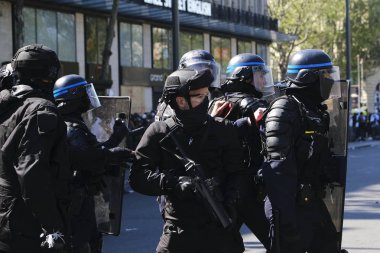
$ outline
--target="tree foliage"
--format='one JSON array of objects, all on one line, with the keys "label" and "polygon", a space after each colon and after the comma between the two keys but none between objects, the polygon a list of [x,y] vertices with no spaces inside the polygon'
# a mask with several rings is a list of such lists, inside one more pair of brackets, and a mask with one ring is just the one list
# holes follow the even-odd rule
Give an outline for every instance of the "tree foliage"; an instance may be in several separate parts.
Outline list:
[{"label": "tree foliage", "polygon": [[[346,1],[326,0],[322,1],[318,0],[310,0],[306,1],[294,0],[269,0],[268,5],[271,17],[279,19],[279,31],[298,36],[296,41],[289,42],[273,43],[271,47],[271,53],[274,66],[280,74],[277,79],[283,78],[286,71],[287,63],[291,54],[302,49],[312,48],[321,49],[328,53],[333,59],[334,64],[340,66],[341,72],[341,76],[345,77],[346,61],[345,22],[345,8]],[[379,27],[380,0],[351,0],[350,13],[351,11],[351,35],[352,39],[351,50],[352,59],[351,66],[355,66],[356,62],[354,60],[357,54],[367,62],[364,69],[368,71],[375,65],[380,54],[379,47],[380,31],[375,27]]]}]

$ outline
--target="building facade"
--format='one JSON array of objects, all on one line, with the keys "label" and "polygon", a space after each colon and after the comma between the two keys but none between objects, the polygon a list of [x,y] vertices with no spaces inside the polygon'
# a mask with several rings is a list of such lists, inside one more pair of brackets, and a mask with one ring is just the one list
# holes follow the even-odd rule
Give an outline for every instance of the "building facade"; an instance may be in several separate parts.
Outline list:
[{"label": "building facade", "polygon": [[[155,109],[166,78],[172,71],[172,43],[171,0],[120,0],[118,15],[118,19],[115,25],[115,35],[111,49],[112,53],[109,64],[110,72],[109,78],[112,82],[99,82],[98,78],[101,69],[102,53],[105,41],[107,23],[112,7],[113,0],[25,0],[22,14],[24,22],[24,33],[23,45],[34,43],[45,44],[56,51],[62,63],[62,74],[78,73],[94,83],[96,88],[100,94],[130,96],[132,100],[132,112],[143,112]],[[274,41],[285,41],[294,39],[294,37],[277,32],[278,21],[268,17],[267,0],[177,0],[179,9],[180,31],[180,55],[192,49],[204,49],[210,51],[221,66],[222,77],[230,58],[238,53],[253,52],[269,61],[268,45]],[[0,0],[0,62],[9,61],[17,49],[15,48],[14,1],[8,0]]]}]

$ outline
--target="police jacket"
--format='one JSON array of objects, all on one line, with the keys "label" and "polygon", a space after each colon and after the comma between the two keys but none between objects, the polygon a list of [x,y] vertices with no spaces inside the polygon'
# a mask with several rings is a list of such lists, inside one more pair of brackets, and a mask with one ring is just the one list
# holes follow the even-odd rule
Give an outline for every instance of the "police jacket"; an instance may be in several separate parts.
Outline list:
[{"label": "police jacket", "polygon": [[325,175],[325,165],[329,160],[329,149],[327,136],[329,121],[329,115],[321,105],[313,104],[305,97],[298,95],[285,95],[272,102],[263,119],[266,123],[261,127],[264,132],[265,158],[262,168],[266,188],[273,210],[279,210],[281,215],[281,223],[296,227],[296,210],[299,203],[300,190],[303,186],[308,185],[312,191],[312,197],[318,198],[319,193],[323,186],[323,182]]},{"label": "police jacket", "polygon": [[84,122],[80,115],[70,114],[72,115],[64,115],[64,119],[67,126],[67,138],[69,146],[71,169],[73,174],[73,178],[72,182],[74,187],[80,188],[85,187],[88,193],[93,194],[97,192],[100,182],[101,178],[105,171],[107,165],[110,152],[107,145],[99,142],[94,134],[92,134]]},{"label": "police jacket", "polygon": [[39,247],[41,243],[40,236],[44,228],[49,234],[58,231],[66,233],[66,212],[68,197],[68,185],[69,175],[68,156],[66,140],[66,127],[54,104],[42,94],[26,85],[18,85],[13,87],[12,92],[2,89],[0,99],[0,143],[1,147],[0,168],[0,249],[15,252],[35,252],[33,246]]},{"label": "police jacket", "polygon": [[[165,195],[166,199],[166,204],[164,210],[164,218],[180,224],[184,226],[198,227],[205,223],[209,223],[212,219],[202,202],[196,198],[183,200],[177,197],[173,192],[178,177],[186,175],[183,163],[175,155],[181,156],[173,141],[166,137],[169,132],[169,127],[164,121],[158,121],[151,124],[146,131],[136,149],[136,158],[131,169],[130,180],[131,185],[134,190],[143,194],[153,196]],[[177,138],[189,158],[200,164],[205,172],[207,178],[211,178],[216,179],[220,190],[225,201],[231,196],[235,196],[239,194],[242,179],[241,152],[236,132],[232,125],[224,121],[219,122],[210,117],[204,127],[196,133],[186,133],[180,129],[180,133]]]}]

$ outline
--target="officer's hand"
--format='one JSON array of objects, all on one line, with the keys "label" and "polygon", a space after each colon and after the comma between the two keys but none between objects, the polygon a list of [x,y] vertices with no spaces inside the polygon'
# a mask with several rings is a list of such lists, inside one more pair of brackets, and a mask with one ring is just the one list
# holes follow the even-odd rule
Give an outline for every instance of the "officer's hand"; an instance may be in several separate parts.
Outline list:
[{"label": "officer's hand", "polygon": [[183,200],[193,198],[195,197],[195,193],[196,191],[194,183],[192,178],[186,176],[183,176],[179,177],[176,185],[174,189],[175,194],[181,199]]},{"label": "officer's hand", "polygon": [[223,101],[219,100],[214,103],[214,106],[212,112],[209,114],[213,117],[226,117],[230,112],[232,107],[230,103],[227,101]]},{"label": "officer's hand", "polygon": [[60,252],[64,250],[66,246],[65,244],[64,235],[60,232],[58,231],[53,233],[49,233],[45,230],[43,230],[43,233],[41,233],[40,237],[42,241],[41,246],[43,248],[48,249],[49,252]]},{"label": "officer's hand", "polygon": [[109,149],[109,162],[112,163],[120,163],[129,159],[134,156],[134,151],[131,150],[127,148],[116,147],[114,148]]}]

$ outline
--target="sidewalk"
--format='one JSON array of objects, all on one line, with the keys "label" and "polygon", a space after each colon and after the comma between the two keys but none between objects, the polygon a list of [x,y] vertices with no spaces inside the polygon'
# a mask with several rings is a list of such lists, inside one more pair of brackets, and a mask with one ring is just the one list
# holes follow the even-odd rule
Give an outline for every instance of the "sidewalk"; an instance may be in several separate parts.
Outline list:
[{"label": "sidewalk", "polygon": [[361,141],[349,142],[348,145],[348,150],[353,150],[363,148],[372,147],[380,145],[380,140],[370,140],[366,141]]}]

